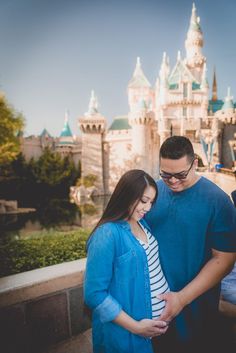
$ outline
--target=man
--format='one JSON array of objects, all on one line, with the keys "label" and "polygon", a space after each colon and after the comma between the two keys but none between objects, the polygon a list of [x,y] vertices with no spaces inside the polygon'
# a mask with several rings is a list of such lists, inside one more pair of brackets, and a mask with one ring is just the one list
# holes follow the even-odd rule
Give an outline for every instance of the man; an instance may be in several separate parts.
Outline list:
[{"label": "man", "polygon": [[166,308],[161,316],[163,320],[170,321],[169,329],[166,334],[158,337],[154,343],[158,353],[172,353],[214,352],[218,346],[217,321],[220,287],[219,282],[232,269],[236,256],[236,211],[229,197],[213,183],[207,179],[196,174],[197,163],[191,142],[187,138],[180,136],[174,136],[167,139],[162,145],[160,151],[160,174],[162,179],[157,182],[159,192],[157,201],[147,216],[146,219],[158,240],[160,249],[160,257],[171,292],[159,297],[166,300]]}]

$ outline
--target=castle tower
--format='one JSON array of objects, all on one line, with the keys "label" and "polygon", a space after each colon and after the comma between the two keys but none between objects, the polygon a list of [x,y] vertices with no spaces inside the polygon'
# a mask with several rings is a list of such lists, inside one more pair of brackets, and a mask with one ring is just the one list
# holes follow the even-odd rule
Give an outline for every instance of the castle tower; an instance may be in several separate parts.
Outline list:
[{"label": "castle tower", "polygon": [[205,119],[207,117],[208,113],[208,107],[209,103],[208,98],[209,90],[209,86],[207,78],[207,70],[206,63],[204,63],[203,68],[201,83],[200,87],[202,91],[204,94],[202,97],[201,110],[202,108],[202,117]]},{"label": "castle tower", "polygon": [[212,92],[212,101],[216,101],[218,100],[217,93],[217,85],[216,76],[215,67],[214,69],[213,77]]},{"label": "castle tower", "polygon": [[203,34],[200,25],[200,17],[197,17],[195,4],[193,3],[191,16],[189,28],[187,34],[187,38],[185,42],[186,54],[186,64],[187,66],[198,81],[201,81],[202,72],[203,66],[206,61],[206,58],[202,55],[203,39]]},{"label": "castle tower", "polygon": [[136,108],[128,114],[128,120],[131,127],[132,143],[132,153],[136,161],[137,168],[140,168],[152,174],[152,129],[154,121],[154,113],[148,109],[147,105],[144,99],[140,99],[140,101],[136,104]]},{"label": "castle tower", "polygon": [[82,133],[82,141],[81,164],[82,178],[90,174],[97,176],[97,181],[96,179],[95,186],[97,187],[99,194],[103,194],[106,192],[106,188],[104,184],[104,157],[103,142],[104,134],[106,127],[106,121],[105,117],[101,115],[98,111],[98,101],[93,90],[91,94],[88,110],[83,116],[79,118],[79,126]]},{"label": "castle tower", "polygon": [[135,111],[140,100],[144,100],[146,105],[149,106],[153,106],[154,98],[154,93],[148,80],[144,74],[141,66],[141,62],[139,57],[137,57],[137,60],[135,69],[132,77],[128,84],[128,101],[130,109],[131,112]]}]

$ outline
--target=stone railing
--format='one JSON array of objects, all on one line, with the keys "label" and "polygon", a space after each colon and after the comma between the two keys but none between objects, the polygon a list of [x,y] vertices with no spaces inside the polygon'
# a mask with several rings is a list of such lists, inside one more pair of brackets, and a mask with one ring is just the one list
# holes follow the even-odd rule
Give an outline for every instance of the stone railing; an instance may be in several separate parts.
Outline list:
[{"label": "stone railing", "polygon": [[205,171],[203,172],[199,170],[198,173],[198,174],[203,176],[209,179],[221,188],[228,194],[230,195],[232,191],[236,189],[236,184],[234,175],[231,173],[225,174],[227,173],[217,172],[209,172]]},{"label": "stone railing", "polygon": [[[90,350],[84,350],[78,337],[91,327],[90,314],[83,304],[83,278],[86,261],[86,259],[82,259],[74,261],[0,278],[0,336],[1,348],[3,352],[16,353],[36,353],[63,352],[59,348],[61,343],[70,341],[77,337],[76,341],[79,346],[77,352],[87,352]],[[70,353],[67,348],[64,353]]]}]

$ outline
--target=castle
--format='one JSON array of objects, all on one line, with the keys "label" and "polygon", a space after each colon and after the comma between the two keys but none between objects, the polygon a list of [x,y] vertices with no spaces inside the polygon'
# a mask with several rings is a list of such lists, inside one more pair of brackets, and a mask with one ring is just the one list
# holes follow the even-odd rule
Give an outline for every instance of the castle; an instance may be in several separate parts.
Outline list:
[{"label": "castle", "polygon": [[[153,88],[149,82],[142,69],[140,58],[137,58],[136,67],[127,87],[129,110],[128,115],[116,117],[108,129],[106,119],[98,110],[98,100],[92,90],[88,110],[78,121],[81,132],[81,137],[73,137],[70,130],[67,117],[61,136],[55,141],[45,131],[37,141],[38,145],[48,143],[61,153],[71,153],[75,159],[81,160],[82,172],[82,177],[92,174],[97,175],[96,188],[100,194],[107,194],[113,189],[119,178],[127,169],[138,168],[144,169],[154,177],[158,178],[158,157],[160,145],[168,137],[174,135],[183,135],[188,137],[192,142],[196,153],[209,168],[217,163],[221,163],[227,168],[231,169],[235,163],[236,141],[236,108],[229,90],[224,101],[218,99],[216,77],[214,72],[212,92],[212,97],[209,101],[209,86],[207,78],[206,57],[202,54],[203,42],[203,35],[200,25],[200,20],[197,16],[195,4],[193,4],[189,27],[185,43],[186,54],[183,59],[178,51],[176,65],[171,70],[168,56],[164,52],[159,75]],[[24,147],[25,154],[30,150]],[[28,146],[33,142],[28,139]]]}]

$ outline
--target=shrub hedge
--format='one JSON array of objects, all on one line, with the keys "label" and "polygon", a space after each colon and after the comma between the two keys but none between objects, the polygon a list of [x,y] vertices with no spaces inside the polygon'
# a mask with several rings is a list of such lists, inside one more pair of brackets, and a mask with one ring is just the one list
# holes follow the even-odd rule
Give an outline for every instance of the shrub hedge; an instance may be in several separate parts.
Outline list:
[{"label": "shrub hedge", "polygon": [[56,231],[42,232],[30,237],[19,239],[1,239],[0,244],[0,277],[6,276],[47,266],[69,261],[75,260],[86,257],[85,245],[89,234],[89,230],[85,230],[81,229],[81,230],[62,232]]}]

